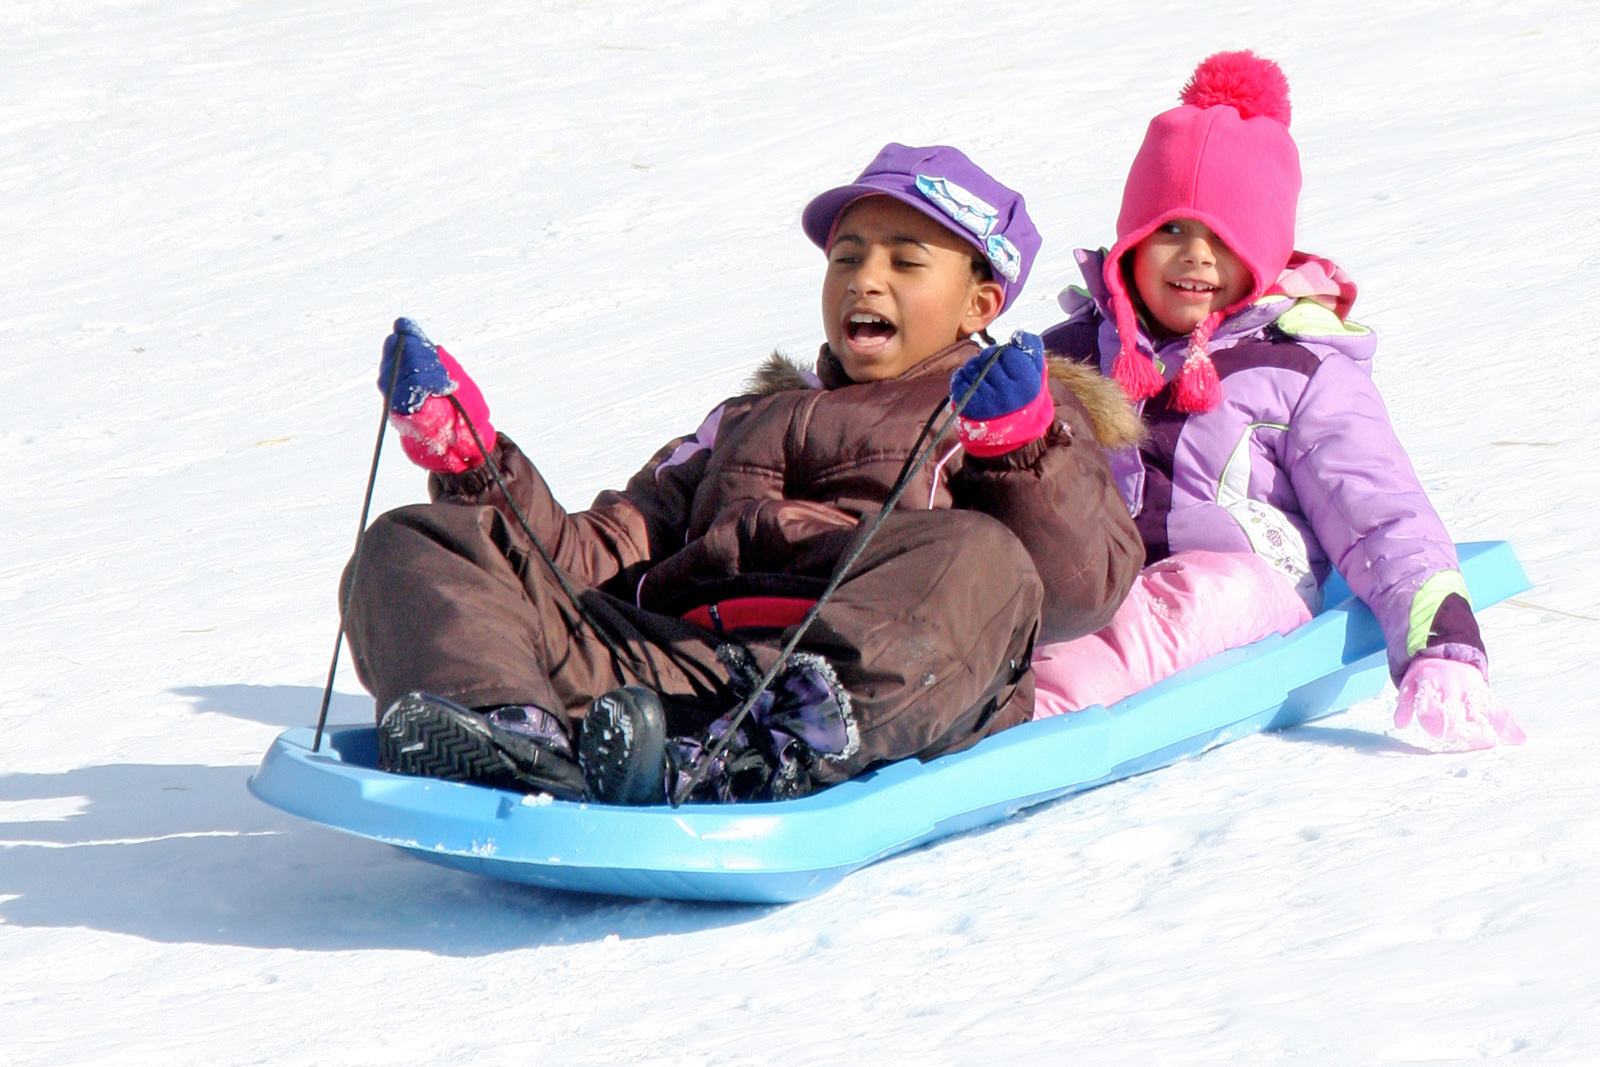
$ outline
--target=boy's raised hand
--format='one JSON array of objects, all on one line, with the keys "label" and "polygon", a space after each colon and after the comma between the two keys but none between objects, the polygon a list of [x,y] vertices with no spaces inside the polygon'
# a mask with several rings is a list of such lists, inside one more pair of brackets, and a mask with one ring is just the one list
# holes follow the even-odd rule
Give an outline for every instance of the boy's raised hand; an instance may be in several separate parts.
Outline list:
[{"label": "boy's raised hand", "polygon": [[1404,729],[1415,719],[1424,732],[1438,744],[1434,746],[1446,750],[1490,748],[1498,742],[1521,745],[1526,739],[1526,733],[1494,696],[1482,671],[1474,664],[1429,657],[1412,660],[1402,680],[1394,718],[1396,728]]},{"label": "boy's raised hand", "polygon": [[[1042,340],[1036,335],[1019,330],[999,348],[999,355],[962,409],[958,424],[962,445],[971,456],[990,457],[1005,454],[1044,435],[1054,420],[1055,408],[1047,386],[1048,374]],[[951,404],[960,404],[997,348],[992,346],[983,350],[951,375]]]},{"label": "boy's raised hand", "polygon": [[378,382],[379,391],[387,391],[398,361],[398,376],[390,403],[390,422],[401,436],[402,447],[411,461],[431,472],[459,474],[481,464],[484,458],[467,424],[449,398],[453,394],[486,448],[492,450],[498,437],[489,419],[489,410],[480,390],[460,366],[443,348],[432,343],[418,326],[407,318],[399,318],[384,343]]}]

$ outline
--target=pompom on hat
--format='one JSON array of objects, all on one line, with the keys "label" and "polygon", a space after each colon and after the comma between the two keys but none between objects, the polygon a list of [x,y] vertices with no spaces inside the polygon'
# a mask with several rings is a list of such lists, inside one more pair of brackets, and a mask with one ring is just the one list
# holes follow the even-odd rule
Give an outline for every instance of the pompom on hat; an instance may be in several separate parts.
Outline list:
[{"label": "pompom on hat", "polygon": [[1156,395],[1166,383],[1151,361],[1137,346],[1137,321],[1122,269],[1123,257],[1157,228],[1174,219],[1191,218],[1206,224],[1240,259],[1252,274],[1252,289],[1240,302],[1206,317],[1192,332],[1187,356],[1174,384],[1174,406],[1185,412],[1210,411],[1221,399],[1220,383],[1206,350],[1212,333],[1225,317],[1260,298],[1277,280],[1293,253],[1296,212],[1301,180],[1298,152],[1288,130],[1291,114],[1288,82],[1278,65],[1247,51],[1218,53],[1202,61],[1181,93],[1180,106],[1154,117],[1128,175],[1117,225],[1117,240],[1105,260],[1104,273],[1121,347],[1112,374],[1134,402]]}]

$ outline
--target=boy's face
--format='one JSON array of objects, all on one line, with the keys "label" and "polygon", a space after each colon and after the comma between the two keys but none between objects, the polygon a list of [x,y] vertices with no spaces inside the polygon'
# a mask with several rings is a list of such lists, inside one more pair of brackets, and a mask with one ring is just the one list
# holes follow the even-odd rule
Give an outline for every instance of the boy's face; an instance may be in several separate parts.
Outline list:
[{"label": "boy's face", "polygon": [[1163,327],[1175,334],[1187,334],[1213,311],[1220,311],[1243,299],[1253,287],[1253,276],[1240,259],[1205,224],[1193,219],[1175,219],[1162,225],[1135,246],[1133,268],[1135,286],[1147,309]]},{"label": "boy's face", "polygon": [[822,307],[827,343],[852,381],[863,382],[894,378],[928,357],[988,325],[997,317],[1005,300],[999,283],[983,280],[973,271],[974,247],[926,215],[888,196],[868,196],[847,207],[837,222],[822,291]]}]

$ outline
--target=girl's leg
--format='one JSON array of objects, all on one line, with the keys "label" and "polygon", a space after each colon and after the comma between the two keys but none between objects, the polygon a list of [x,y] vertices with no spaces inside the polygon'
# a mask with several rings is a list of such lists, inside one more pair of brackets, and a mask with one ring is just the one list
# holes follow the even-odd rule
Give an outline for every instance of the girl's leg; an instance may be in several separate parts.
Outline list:
[{"label": "girl's leg", "polygon": [[609,646],[578,616],[518,528],[491,507],[433,504],[402,508],[380,517],[369,529],[345,627],[358,677],[376,697],[379,715],[404,693],[420,689],[470,708],[531,704],[560,717],[570,730],[596,696],[623,685],[642,684],[686,702],[715,708],[727,704],[727,668],[716,658],[717,637],[692,624],[640,610],[593,589],[580,592],[591,619],[607,631]]},{"label": "girl's leg", "polygon": [[1033,660],[1037,686],[1034,719],[1095,705],[1108,706],[1216,653],[1252,642],[1273,633],[1285,634],[1310,619],[1310,614],[1288,580],[1254,554],[1195,551],[1180,552],[1143,570],[1110,624],[1099,632],[1073,641],[1037,647]]},{"label": "girl's leg", "polygon": [[879,762],[913,756],[925,759],[969,746],[985,735],[1027,720],[1033,694],[1027,656],[1037,630],[1044,589],[1022,542],[996,519],[974,511],[942,510],[892,513],[803,640],[800,648],[826,658],[849,694],[860,746],[846,758],[822,761],[816,776],[826,783],[846,779]]}]

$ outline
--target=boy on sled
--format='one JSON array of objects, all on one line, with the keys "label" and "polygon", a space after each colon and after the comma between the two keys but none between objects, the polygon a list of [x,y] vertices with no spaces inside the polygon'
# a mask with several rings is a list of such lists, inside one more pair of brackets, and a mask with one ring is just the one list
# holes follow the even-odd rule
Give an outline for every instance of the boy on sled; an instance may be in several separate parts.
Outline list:
[{"label": "boy on sled", "polygon": [[799,797],[892,759],[938,757],[1032,716],[1032,647],[1094,633],[1110,620],[1142,565],[1145,550],[1112,477],[1104,449],[1134,444],[1138,427],[1115,385],[1089,369],[1047,364],[1039,339],[1020,333],[996,352],[984,331],[1019,295],[1041,241],[1020,197],[951,148],[887,145],[854,183],[818,195],[803,212],[805,234],[828,254],[821,295],[825,343],[809,371],[773,357],[745,393],[716,406],[693,435],[667,442],[621,490],[603,492],[585,512],[564,511],[527,455],[492,426],[483,396],[458,363],[403,318],[385,344],[380,389],[394,382],[390,415],[409,457],[428,470],[431,502],[390,511],[371,526],[345,579],[348,635],[357,672],[380,708],[380,764],[391,770],[612,803],[662,804],[733,725],[730,720],[879,510],[935,417],[970,392],[957,432],[917,474],[771,684],[700,775],[693,799],[726,801]]}]

